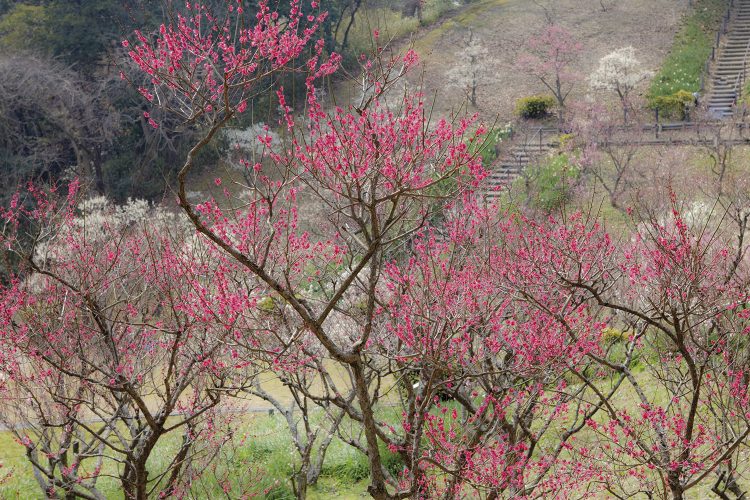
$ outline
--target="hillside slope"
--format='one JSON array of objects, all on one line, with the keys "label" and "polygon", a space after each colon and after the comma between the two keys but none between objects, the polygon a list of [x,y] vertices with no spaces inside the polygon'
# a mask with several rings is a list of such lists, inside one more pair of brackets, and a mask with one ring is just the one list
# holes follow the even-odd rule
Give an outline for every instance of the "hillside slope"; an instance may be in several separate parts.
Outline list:
[{"label": "hillside slope", "polygon": [[[486,77],[478,90],[476,110],[488,119],[498,115],[504,120],[511,118],[515,99],[545,90],[538,81],[524,74],[516,63],[524,42],[529,36],[544,26],[548,17],[574,34],[584,47],[576,69],[581,77],[581,82],[573,93],[572,98],[582,98],[588,90],[585,80],[598,63],[599,58],[617,48],[632,45],[645,68],[656,70],[668,51],[682,16],[688,7],[687,1],[661,0],[550,0],[544,1],[522,0],[484,0],[467,6],[440,22],[422,29],[411,38],[425,65],[424,81],[426,93],[436,92],[437,100],[436,112],[445,112],[465,101],[462,93],[448,85],[447,71],[459,62],[457,56],[468,30],[472,30],[488,50]],[[420,78],[412,76],[413,84]]]}]

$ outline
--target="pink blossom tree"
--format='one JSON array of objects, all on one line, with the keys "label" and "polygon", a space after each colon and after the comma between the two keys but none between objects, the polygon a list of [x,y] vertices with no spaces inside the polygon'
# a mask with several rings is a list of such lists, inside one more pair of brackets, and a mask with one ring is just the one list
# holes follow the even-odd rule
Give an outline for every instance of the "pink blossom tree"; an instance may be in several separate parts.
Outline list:
[{"label": "pink blossom tree", "polygon": [[[383,342],[383,352],[403,372],[419,373],[418,385],[405,384],[406,400],[402,425],[405,434],[388,444],[408,456],[409,474],[401,481],[416,482],[424,496],[453,498],[472,493],[495,498],[513,498],[542,495],[563,489],[585,493],[596,468],[592,463],[577,463],[574,448],[577,434],[585,429],[585,422],[601,411],[606,400],[593,404],[589,386],[577,383],[576,375],[593,384],[601,370],[593,355],[607,356],[598,344],[605,324],[595,318],[598,309],[589,307],[586,293],[571,287],[564,280],[580,276],[582,271],[565,257],[573,248],[598,265],[589,268],[595,274],[612,258],[613,248],[605,234],[591,229],[577,216],[565,224],[538,223],[465,205],[467,215],[450,219],[443,235],[436,229],[422,235],[409,262],[389,266],[390,286],[395,292],[386,310],[391,318]],[[622,381],[621,376],[607,392],[611,396]],[[448,397],[452,405],[439,400]]]},{"label": "pink blossom tree", "polygon": [[[137,34],[130,56],[154,79],[143,95],[205,125],[204,135],[189,154],[178,178],[178,202],[197,232],[213,244],[224,266],[235,266],[247,291],[231,308],[254,335],[237,351],[248,369],[258,362],[253,351],[263,351],[267,365],[305,401],[355,422],[361,432],[347,434],[336,428],[339,437],[366,455],[370,473],[369,493],[375,498],[458,497],[468,494],[513,498],[545,494],[565,488],[592,495],[597,487],[617,492],[623,469],[632,470],[646,488],[659,476],[676,499],[723,465],[746,436],[742,377],[737,378],[737,335],[743,328],[737,272],[724,273],[723,252],[690,233],[676,214],[675,229],[652,218],[632,247],[621,253],[597,222],[582,215],[541,221],[506,215],[480,201],[479,190],[487,173],[468,144],[481,138],[483,126],[473,135],[474,119],[429,120],[422,95],[406,91],[395,101],[389,92],[418,60],[413,50],[399,56],[383,48],[373,60],[363,59],[362,96],[356,104],[325,109],[316,97],[315,83],[336,71],[339,56],[322,57],[321,44],[312,40],[318,16],[303,17],[293,0],[290,18],[280,19],[262,1],[258,16],[246,23],[218,22],[217,29],[205,30],[206,10],[192,6],[192,17],[180,18],[151,37]],[[258,91],[258,76],[290,67],[307,72],[305,109],[298,115],[287,103],[282,89],[275,89],[283,110],[283,142],[262,133],[263,158],[244,162],[249,182],[237,197],[216,177],[220,195],[195,204],[186,195],[194,158]],[[550,27],[529,45],[537,50],[537,74],[563,105],[573,82],[569,67],[580,46],[558,27]],[[644,394],[640,419],[634,419],[630,408],[618,408],[613,397],[624,383],[639,391],[632,363],[655,351],[673,371],[665,378],[654,363],[654,377],[677,402],[665,405]],[[714,421],[706,412],[726,410],[738,435],[729,442],[704,429]],[[323,214],[302,224],[300,198],[314,199]],[[384,466],[382,445],[401,457],[405,468],[395,475]],[[602,429],[602,446],[581,445],[578,436]],[[399,423],[383,418],[384,407],[398,399]],[[344,383],[330,376],[331,365],[345,373]],[[229,19],[243,14],[232,1]],[[719,310],[727,326],[714,329]],[[622,342],[606,341],[618,329]],[[314,47],[299,64],[305,45]]]},{"label": "pink blossom tree", "polygon": [[[47,496],[71,498],[104,498],[96,485],[101,476],[115,473],[126,499],[145,498],[150,495],[182,495],[223,446],[230,446],[232,434],[224,426],[225,417],[217,411],[223,398],[238,382],[232,352],[237,344],[253,343],[247,330],[241,328],[237,310],[243,307],[244,291],[235,289],[225,259],[189,232],[184,220],[145,208],[145,203],[118,209],[98,199],[78,205],[74,182],[67,197],[58,202],[55,195],[31,187],[27,199],[17,197],[2,216],[8,230],[1,239],[4,246],[18,253],[24,266],[8,285],[0,289],[1,388],[0,418],[24,447],[38,482]],[[165,436],[182,434],[182,444],[168,453],[163,445]],[[162,470],[146,467],[156,450],[167,459]],[[18,239],[14,226],[31,233],[31,250]]]},{"label": "pink blossom tree", "polygon": [[593,301],[611,313],[612,342],[620,344],[622,352],[638,352],[638,362],[647,369],[639,375],[632,364],[613,359],[602,360],[603,365],[625,377],[627,389],[635,397],[636,405],[610,400],[605,404],[607,419],[590,419],[589,426],[600,438],[599,446],[587,450],[587,459],[598,461],[610,470],[602,475],[606,489],[619,496],[658,491],[671,498],[680,499],[697,486],[710,484],[719,475],[715,490],[723,483],[736,490],[736,469],[738,449],[750,433],[747,402],[746,357],[743,353],[748,326],[746,310],[747,269],[733,263],[732,254],[707,222],[689,224],[672,196],[670,214],[665,217],[647,216],[617,260],[617,267],[589,282],[575,280],[572,285],[590,293]]},{"label": "pink blossom tree", "polygon": [[[308,93],[304,116],[296,116],[278,89],[288,141],[276,144],[268,133],[260,138],[267,145],[262,162],[244,162],[251,181],[237,200],[225,189],[223,198],[194,205],[185,194],[193,157],[237,113],[255,90],[251,76],[234,86],[215,83],[232,80],[234,68],[224,69],[198,104],[182,109],[186,117],[200,116],[208,131],[189,156],[179,176],[179,203],[196,229],[244,269],[257,294],[273,297],[274,320],[266,341],[278,342],[278,360],[297,371],[312,370],[322,383],[319,387],[289,375],[288,368],[273,368],[298,393],[323,408],[335,407],[361,426],[360,436],[338,435],[368,457],[373,498],[444,495],[450,499],[470,489],[494,496],[514,497],[578,482],[591,472],[576,468],[569,452],[571,440],[605,404],[586,404],[587,386],[570,387],[566,381],[572,365],[594,363],[586,354],[596,348],[602,325],[571,286],[541,299],[524,294],[526,280],[513,281],[513,276],[539,280],[538,288],[565,284],[555,277],[536,276],[531,268],[513,268],[517,255],[496,246],[492,237],[505,238],[516,252],[540,228],[523,218],[519,235],[515,223],[496,219],[479,201],[478,189],[487,173],[467,145],[485,131],[471,134],[472,119],[428,121],[422,96],[407,92],[397,103],[385,97],[418,58],[411,50],[401,57],[381,49],[379,57],[363,63],[362,98],[354,105],[327,110],[316,100],[315,81],[334,72],[338,57],[324,61],[317,50],[306,64]],[[203,56],[181,51],[179,63],[159,47],[187,44],[195,32],[163,27],[155,42],[141,36],[132,53],[143,69],[153,72],[155,88],[144,90],[143,95],[182,100],[199,84],[172,68],[194,68]],[[403,418],[397,427],[378,413],[394,377],[402,389]],[[300,230],[299,197],[310,196],[325,209],[325,216],[314,221],[315,233]],[[395,477],[383,465],[381,444],[400,455],[406,468]],[[335,383],[321,357],[326,356],[347,373],[348,383]],[[578,224],[576,232],[554,234],[576,248],[578,238],[594,238]],[[459,401],[460,415],[439,402],[441,396]],[[598,238],[596,256],[606,256],[606,238]],[[561,265],[564,253],[555,253],[547,264]],[[226,61],[229,57],[212,52],[205,57]],[[260,27],[275,20],[259,15]],[[221,43],[202,42],[207,47],[221,47]],[[546,430],[556,437],[547,445]],[[580,409],[570,418],[570,404]],[[492,229],[499,223],[508,234]]]},{"label": "pink blossom tree", "polygon": [[567,30],[557,24],[549,24],[538,34],[529,38],[525,45],[525,53],[519,57],[518,63],[523,70],[537,79],[550,91],[557,101],[559,117],[562,120],[566,100],[579,78],[573,67],[583,47]]}]

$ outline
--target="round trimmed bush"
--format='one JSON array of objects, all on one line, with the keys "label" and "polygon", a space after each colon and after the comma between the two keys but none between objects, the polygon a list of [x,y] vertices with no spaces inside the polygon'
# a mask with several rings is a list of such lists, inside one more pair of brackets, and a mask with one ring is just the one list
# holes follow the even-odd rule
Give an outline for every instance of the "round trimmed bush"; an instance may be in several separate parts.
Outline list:
[{"label": "round trimmed bush", "polygon": [[516,100],[516,107],[515,111],[518,116],[528,119],[537,119],[546,117],[554,106],[556,102],[553,96],[547,95],[533,95]]}]

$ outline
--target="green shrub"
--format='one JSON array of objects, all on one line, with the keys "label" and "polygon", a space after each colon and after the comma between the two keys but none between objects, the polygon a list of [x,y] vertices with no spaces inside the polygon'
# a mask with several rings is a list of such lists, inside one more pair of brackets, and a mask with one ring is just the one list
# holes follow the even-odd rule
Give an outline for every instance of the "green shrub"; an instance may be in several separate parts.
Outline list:
[{"label": "green shrub", "polygon": [[742,105],[743,104],[747,107],[750,103],[750,82],[747,82],[742,89],[742,92],[738,100],[738,105]]},{"label": "green shrub", "polygon": [[569,199],[572,183],[577,179],[579,172],[577,168],[569,163],[568,155],[562,154],[557,154],[546,159],[537,165],[530,168],[531,187],[532,191],[529,195],[533,204],[537,207],[547,211],[551,211],[561,206]]},{"label": "green shrub", "polygon": [[276,301],[273,296],[269,295],[264,297],[257,302],[257,308],[263,312],[270,313],[275,311],[277,306]]},{"label": "green shrub", "polygon": [[555,105],[556,102],[553,96],[547,95],[534,95],[516,100],[515,114],[523,118],[530,119],[537,119],[542,118],[548,115],[550,111]]},{"label": "green shrub", "polygon": [[679,90],[673,94],[662,96],[653,96],[649,97],[649,107],[652,109],[658,109],[661,117],[672,119],[683,120],[687,118],[689,111],[694,105],[695,99],[691,92],[684,90]]},{"label": "green shrub", "polygon": [[343,449],[337,453],[333,453],[329,450],[321,471],[321,475],[335,478],[350,483],[355,483],[369,477],[369,464],[366,456],[352,449]]},{"label": "green shrub", "polygon": [[571,133],[563,133],[558,136],[558,141],[560,149],[565,149],[572,145],[576,144],[575,143],[576,136]]}]

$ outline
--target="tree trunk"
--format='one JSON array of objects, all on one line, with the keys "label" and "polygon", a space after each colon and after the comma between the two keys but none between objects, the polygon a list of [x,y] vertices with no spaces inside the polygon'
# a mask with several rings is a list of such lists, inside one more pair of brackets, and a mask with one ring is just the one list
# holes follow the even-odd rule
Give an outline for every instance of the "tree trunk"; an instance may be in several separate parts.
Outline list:
[{"label": "tree trunk", "polygon": [[672,500],[684,500],[684,492],[682,484],[680,484],[680,471],[670,471],[667,477],[667,481],[670,491]]},{"label": "tree trunk", "polygon": [[295,475],[293,482],[294,482],[294,492],[298,500],[305,500],[307,496],[308,480],[308,471],[306,466],[303,466]]},{"label": "tree trunk", "polygon": [[121,483],[123,487],[124,496],[126,500],[147,500],[148,482],[148,471],[146,467],[147,460],[154,448],[161,434],[152,430],[144,431],[144,435],[131,450],[125,465],[124,473],[121,477]]},{"label": "tree trunk", "polygon": [[105,187],[103,174],[102,167],[102,156],[101,152],[98,148],[95,149],[92,161],[94,174],[95,184],[95,189],[99,195],[105,195]]},{"label": "tree trunk", "polygon": [[367,446],[371,477],[371,483],[368,487],[368,491],[375,500],[385,500],[388,496],[385,483],[385,479],[382,469],[382,463],[378,446],[376,424],[373,411],[370,402],[367,384],[363,372],[363,365],[360,359],[351,364],[354,377],[354,382],[356,387],[357,397],[362,415]]},{"label": "tree trunk", "polygon": [[124,498],[127,500],[147,500],[147,494],[148,472],[145,465],[145,459],[141,458],[132,463],[126,464],[125,473],[121,480],[123,488]]}]

